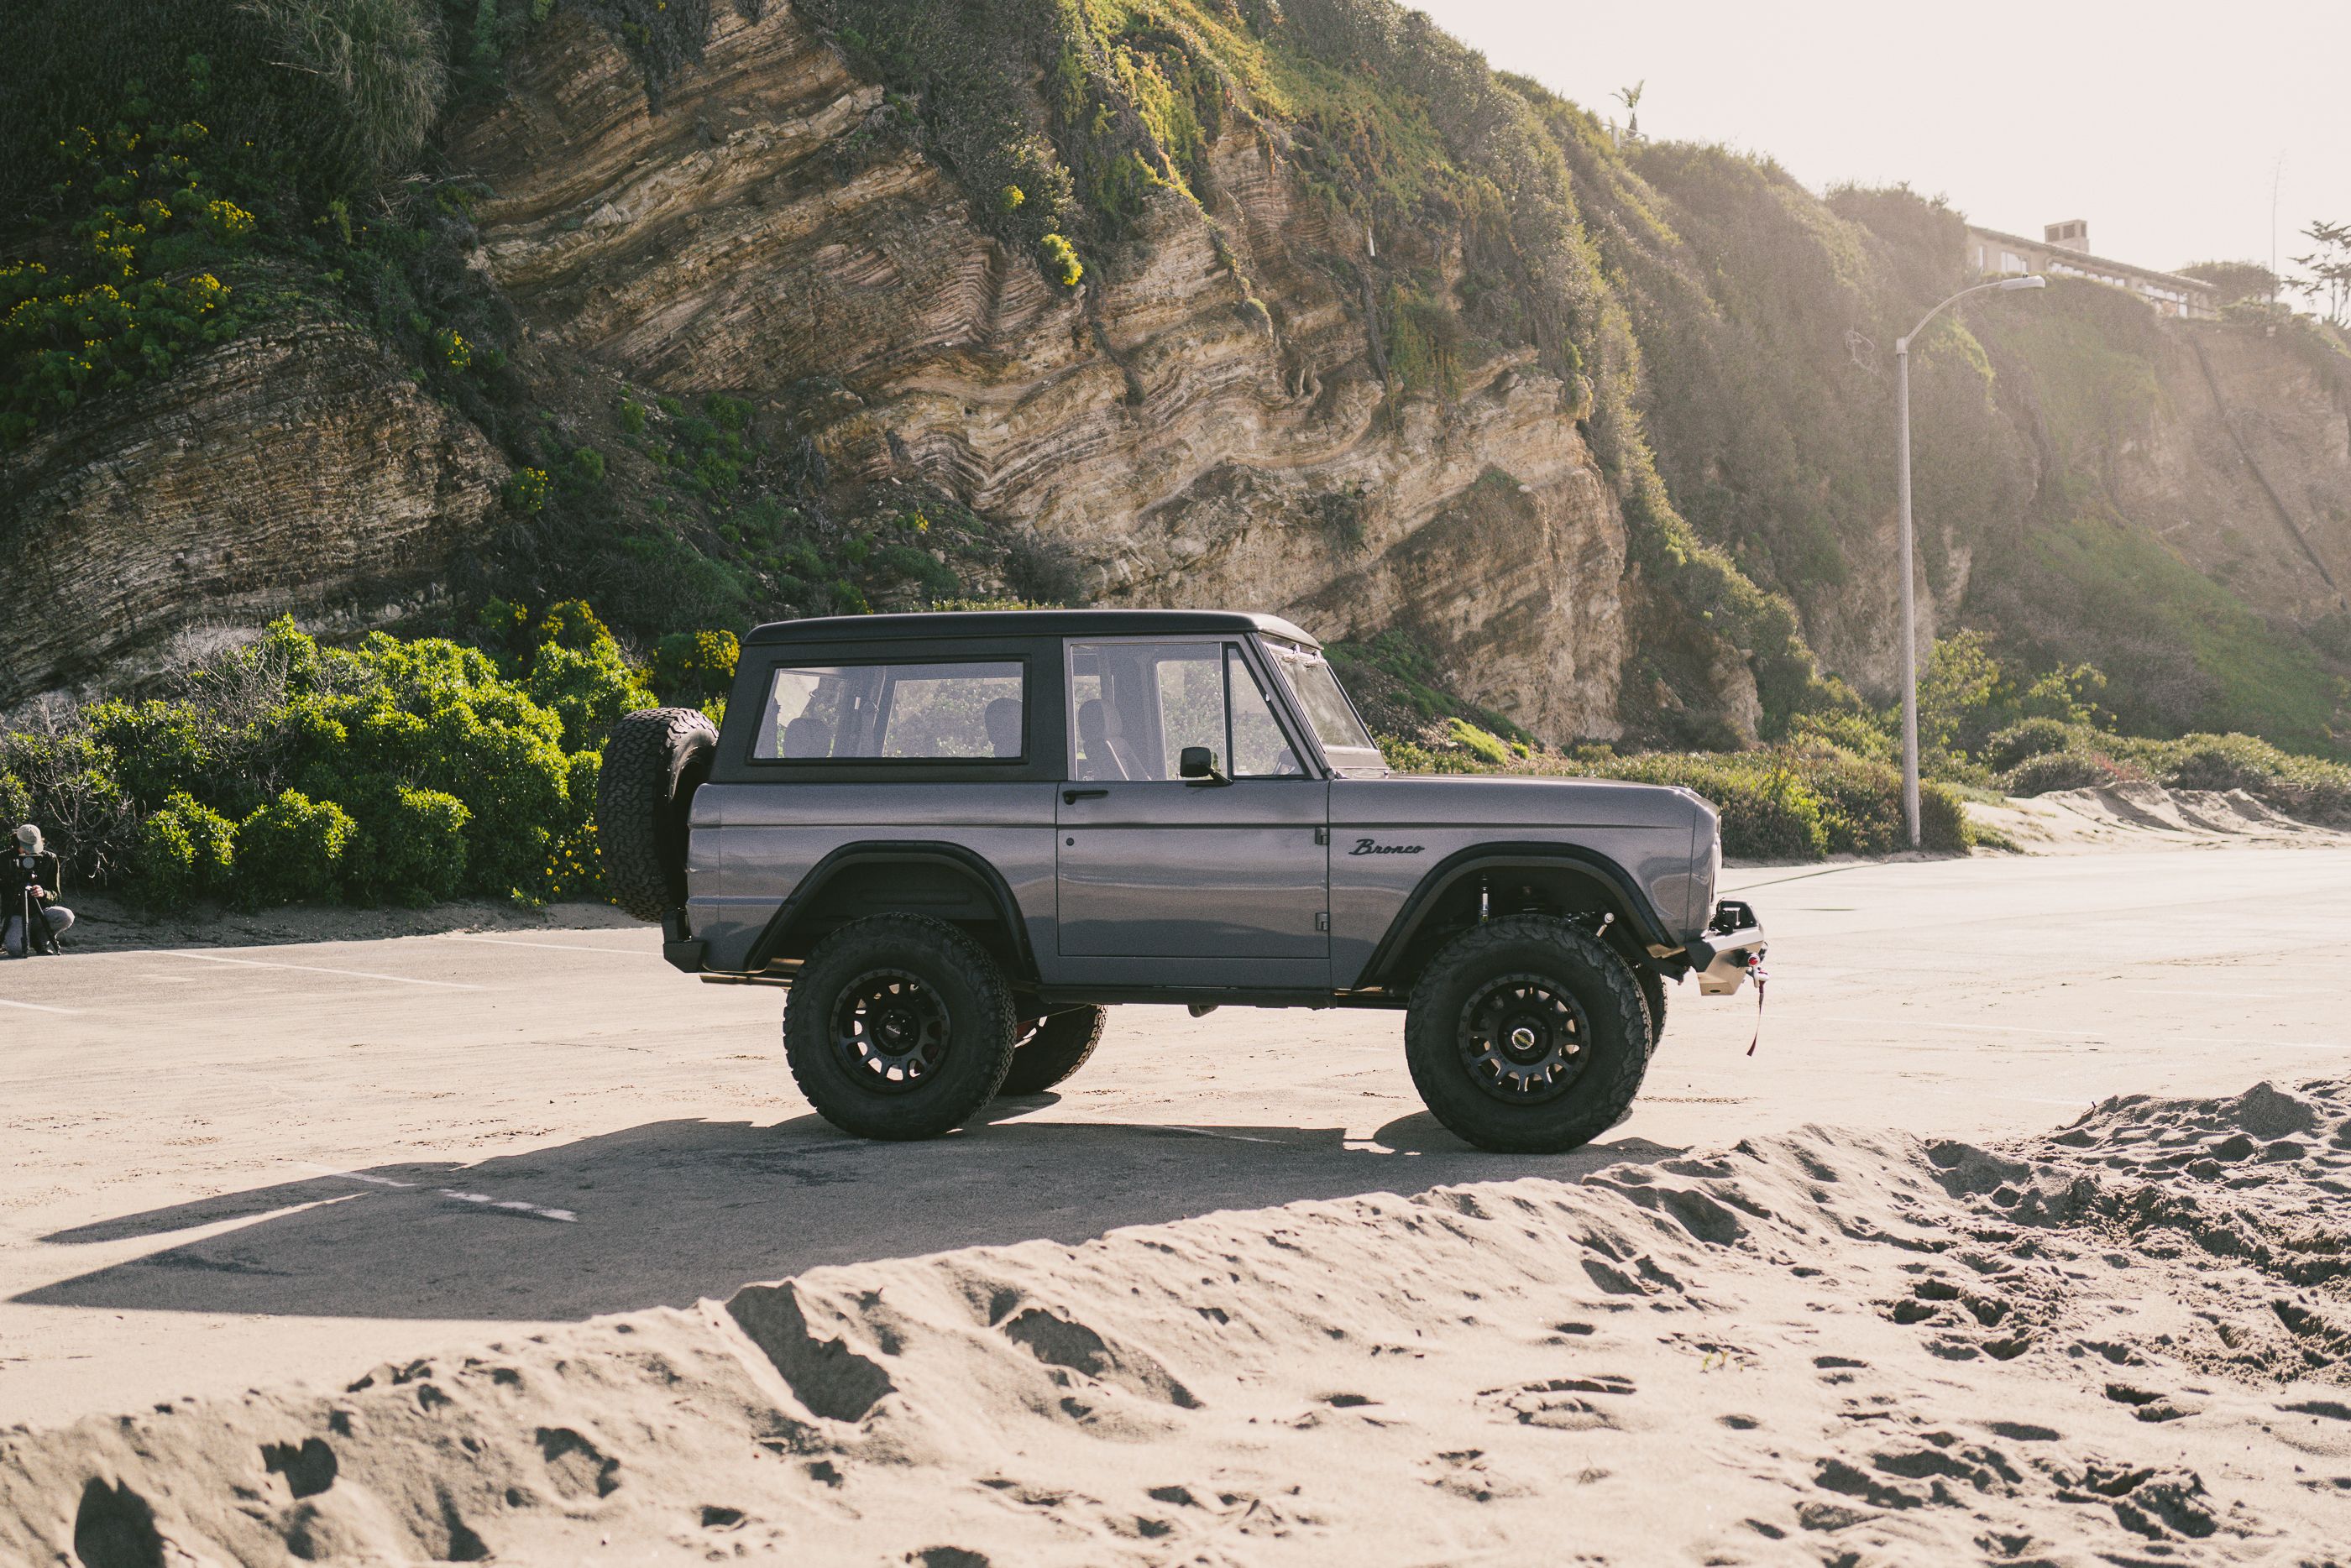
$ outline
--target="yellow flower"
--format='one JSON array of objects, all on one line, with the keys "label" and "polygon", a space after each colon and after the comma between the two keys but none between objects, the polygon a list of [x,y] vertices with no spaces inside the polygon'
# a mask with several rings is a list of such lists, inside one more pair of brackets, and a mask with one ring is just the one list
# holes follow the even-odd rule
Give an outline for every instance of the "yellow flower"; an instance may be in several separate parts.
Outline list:
[{"label": "yellow flower", "polygon": [[252,230],[255,223],[252,213],[237,206],[231,201],[221,199],[209,202],[206,209],[207,217],[223,236],[232,238],[240,237]]}]

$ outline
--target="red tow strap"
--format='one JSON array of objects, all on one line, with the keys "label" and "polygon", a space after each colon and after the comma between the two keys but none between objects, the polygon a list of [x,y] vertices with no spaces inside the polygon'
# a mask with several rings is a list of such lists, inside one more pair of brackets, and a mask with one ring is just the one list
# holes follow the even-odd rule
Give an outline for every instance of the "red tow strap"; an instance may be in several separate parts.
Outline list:
[{"label": "red tow strap", "polygon": [[1754,1033],[1745,1054],[1750,1057],[1754,1055],[1760,1038],[1761,1025],[1768,972],[1762,968],[1760,955],[1750,960],[1749,970],[1754,981],[1758,1002],[1758,1013]]}]

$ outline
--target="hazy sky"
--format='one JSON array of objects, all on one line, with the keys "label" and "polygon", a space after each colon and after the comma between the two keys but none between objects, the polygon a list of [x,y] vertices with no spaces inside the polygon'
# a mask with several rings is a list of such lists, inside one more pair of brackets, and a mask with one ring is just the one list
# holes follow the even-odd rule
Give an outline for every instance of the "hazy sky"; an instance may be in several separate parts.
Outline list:
[{"label": "hazy sky", "polygon": [[2082,0],[1971,7],[1876,0],[1418,0],[1423,10],[1499,67],[1529,75],[1595,112],[1624,117],[1611,92],[1646,78],[1640,129],[1651,138],[1718,141],[1770,156],[1814,190],[1850,179],[1943,195],[1978,223],[2038,237],[2045,222],[2085,217],[2097,254],[2164,269],[2203,259],[2269,259],[2273,171],[2285,156],[2278,208],[2281,258],[2298,249],[2294,233],[2315,217],[2351,222],[2351,0],[2091,4]]}]

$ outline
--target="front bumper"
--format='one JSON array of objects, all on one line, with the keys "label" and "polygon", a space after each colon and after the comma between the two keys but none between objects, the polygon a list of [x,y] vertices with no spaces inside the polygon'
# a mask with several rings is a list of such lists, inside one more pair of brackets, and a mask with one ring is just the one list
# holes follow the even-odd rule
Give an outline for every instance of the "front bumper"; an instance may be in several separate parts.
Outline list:
[{"label": "front bumper", "polygon": [[1750,971],[1762,961],[1767,950],[1766,939],[1752,908],[1741,900],[1723,899],[1719,903],[1705,935],[1687,943],[1690,970],[1698,975],[1701,995],[1734,994]]}]

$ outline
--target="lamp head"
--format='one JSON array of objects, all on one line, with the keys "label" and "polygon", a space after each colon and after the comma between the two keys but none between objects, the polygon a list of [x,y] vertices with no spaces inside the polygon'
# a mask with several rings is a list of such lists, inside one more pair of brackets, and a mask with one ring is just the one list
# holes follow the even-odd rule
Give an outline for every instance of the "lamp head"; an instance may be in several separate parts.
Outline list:
[{"label": "lamp head", "polygon": [[2042,289],[2047,286],[2047,278],[2040,274],[2005,279],[1997,286],[2001,291],[2026,289]]}]

